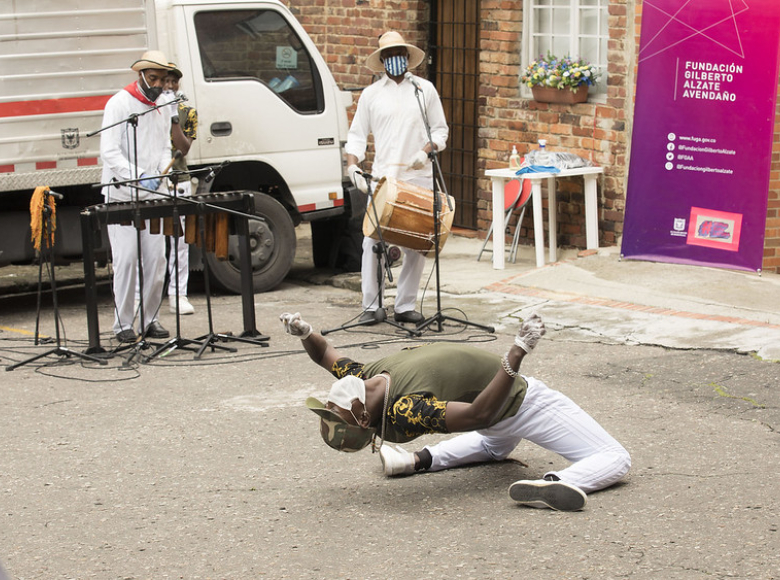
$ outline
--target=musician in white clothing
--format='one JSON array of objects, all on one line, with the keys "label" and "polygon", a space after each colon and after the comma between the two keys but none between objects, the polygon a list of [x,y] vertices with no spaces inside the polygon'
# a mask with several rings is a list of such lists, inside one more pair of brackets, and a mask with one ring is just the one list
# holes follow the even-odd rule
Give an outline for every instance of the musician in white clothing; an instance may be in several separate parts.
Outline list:
[{"label": "musician in white clothing", "polygon": [[[160,197],[146,190],[158,190],[162,181],[153,177],[163,173],[171,159],[170,135],[171,131],[171,115],[165,108],[146,112],[158,103],[167,73],[172,68],[161,51],[148,51],[130,67],[138,73],[138,79],[110,98],[105,107],[102,127],[117,125],[101,133],[100,153],[103,166],[102,183],[140,178],[143,189],[125,185],[103,187],[105,202],[148,200]],[[113,329],[119,343],[135,342],[138,338],[133,327],[135,291],[139,257],[136,228],[132,225],[110,224],[108,228],[114,274],[113,283],[115,306],[115,318]],[[158,322],[158,311],[161,303],[166,264],[164,235],[151,235],[148,221],[141,233],[140,253],[143,277],[144,328],[138,330],[150,338],[168,338],[170,333]],[[120,122],[134,114],[138,115],[135,132],[130,123]]]},{"label": "musician in white clothing", "polygon": [[[420,88],[429,121],[433,146],[439,152],[445,148],[449,131],[439,96],[433,85],[425,79],[405,74],[408,69],[414,69],[424,61],[424,51],[406,43],[401,35],[394,31],[388,31],[379,38],[379,48],[368,57],[365,65],[375,73],[383,73],[379,79],[364,90],[358,102],[345,147],[349,177],[353,184],[365,193],[369,190],[367,181],[361,173],[359,165],[365,158],[368,136],[373,133],[375,152],[371,173],[375,179],[390,177],[433,190],[433,170],[430,158],[431,146],[415,92],[415,83]],[[398,280],[393,319],[397,322],[419,323],[423,321],[423,315],[415,309],[418,288],[424,265],[424,255],[404,247],[404,261]],[[363,242],[362,267],[362,306],[364,311],[359,320],[364,323],[376,322],[375,313],[379,305],[381,289],[376,276],[378,255],[373,250],[376,240],[366,237]]]}]

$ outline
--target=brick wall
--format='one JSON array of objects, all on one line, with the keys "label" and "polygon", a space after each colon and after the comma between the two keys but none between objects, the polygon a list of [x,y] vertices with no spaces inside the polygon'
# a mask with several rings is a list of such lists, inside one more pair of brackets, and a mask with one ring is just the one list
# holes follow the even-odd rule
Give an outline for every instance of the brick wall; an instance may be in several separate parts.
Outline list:
[{"label": "brick wall", "polygon": [[776,109],[775,128],[772,153],[772,164],[770,174],[767,220],[764,248],[763,265],[764,270],[772,272],[780,273],[780,101]]},{"label": "brick wall", "polygon": [[[330,0],[284,0],[286,4],[299,20],[322,53],[338,85],[345,90],[361,89],[373,81],[372,73],[365,65],[365,59],[378,47],[378,37],[387,30],[398,30],[407,42],[425,49],[427,41],[428,13],[428,1]],[[355,92],[355,103],[360,92]]]},{"label": "brick wall", "polygon": [[[549,148],[574,152],[606,168],[599,187],[599,242],[601,246],[617,245],[622,235],[639,37],[643,0],[611,0],[609,7],[609,82],[606,102],[590,102],[574,105],[555,105],[539,103],[521,96],[519,86],[522,27],[522,1],[481,0],[480,109],[478,171],[506,166],[512,145],[517,145],[521,155],[534,146],[538,138],[547,137]],[[372,82],[372,75],[364,65],[365,59],[377,46],[377,38],[384,30],[395,29],[402,33],[408,42],[426,49],[429,2],[424,0],[392,1],[362,0],[297,0],[287,3],[322,52],[341,89],[355,89],[355,103],[360,89]],[[558,206],[559,244],[585,248],[584,203],[581,179],[559,180]],[[763,268],[780,274],[780,106],[773,151]],[[483,237],[491,219],[491,193],[489,179],[478,181],[478,225]],[[528,230],[521,233],[529,244],[533,238],[530,220],[524,221]],[[426,76],[423,67],[416,73]]]},{"label": "brick wall", "polygon": [[[564,150],[575,153],[606,169],[599,190],[599,224],[601,245],[616,245],[622,232],[627,168],[627,151],[630,134],[626,113],[632,105],[626,88],[633,77],[628,62],[629,55],[633,54],[633,36],[627,29],[626,0],[615,0],[609,7],[609,82],[606,102],[569,105],[538,103],[520,95],[519,78],[521,73],[522,3],[497,0],[482,0],[482,14],[481,69],[482,73],[479,171],[506,166],[511,147],[516,144],[521,155],[534,148],[539,138],[546,138],[550,150]],[[585,247],[584,202],[581,178],[558,179],[558,204],[559,244]],[[491,194],[488,179],[480,182],[479,226],[482,231],[489,227]],[[523,235],[532,236],[532,230]]]}]

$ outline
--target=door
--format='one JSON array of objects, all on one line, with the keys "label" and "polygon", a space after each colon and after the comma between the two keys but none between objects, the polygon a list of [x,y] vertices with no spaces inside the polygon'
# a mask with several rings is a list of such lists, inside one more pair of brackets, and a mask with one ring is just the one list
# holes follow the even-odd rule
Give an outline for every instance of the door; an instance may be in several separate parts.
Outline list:
[{"label": "door", "polygon": [[430,70],[431,78],[439,91],[450,131],[447,147],[440,158],[446,186],[450,195],[456,199],[456,210],[453,225],[470,229],[477,229],[477,161],[479,66],[479,24],[480,4],[479,0],[438,0],[432,7],[429,47],[432,60]]},{"label": "door", "polygon": [[188,45],[193,75],[194,102],[199,118],[199,133],[190,156],[194,163],[213,164],[226,160],[239,161],[261,161],[274,169],[286,183],[299,207],[327,202],[331,191],[341,196],[342,166],[339,132],[339,107],[343,112],[343,104],[336,101],[330,74],[317,66],[322,59],[298,23],[288,19],[283,11],[271,5],[267,8],[243,8],[241,4],[214,3],[203,8],[197,5],[187,6]]}]

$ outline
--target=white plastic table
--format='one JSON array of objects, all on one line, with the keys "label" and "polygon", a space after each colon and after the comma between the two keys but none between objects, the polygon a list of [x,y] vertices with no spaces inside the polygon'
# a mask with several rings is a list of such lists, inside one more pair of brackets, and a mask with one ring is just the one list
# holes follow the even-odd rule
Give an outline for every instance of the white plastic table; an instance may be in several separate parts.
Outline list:
[{"label": "white plastic table", "polygon": [[505,269],[504,208],[504,189],[506,181],[513,179],[530,179],[532,184],[533,217],[536,258],[536,267],[545,265],[544,248],[544,230],[542,204],[542,180],[547,179],[549,205],[548,209],[549,223],[549,262],[557,262],[557,221],[556,186],[555,181],[557,177],[582,176],[584,180],[586,241],[586,249],[598,249],[597,178],[604,170],[600,167],[582,167],[562,171],[558,173],[531,173],[518,176],[512,168],[488,170],[484,173],[492,180],[493,223],[493,269]]}]

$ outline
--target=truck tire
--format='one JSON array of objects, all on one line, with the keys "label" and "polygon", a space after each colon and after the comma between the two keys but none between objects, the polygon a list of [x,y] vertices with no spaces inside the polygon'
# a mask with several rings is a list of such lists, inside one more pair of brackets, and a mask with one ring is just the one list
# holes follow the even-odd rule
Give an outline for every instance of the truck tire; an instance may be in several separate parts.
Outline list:
[{"label": "truck tire", "polygon": [[[296,251],[296,236],[293,221],[285,209],[276,199],[264,194],[255,194],[255,214],[265,220],[250,220],[249,225],[254,292],[259,293],[272,290],[282,282],[290,270],[294,260]],[[223,261],[217,259],[213,253],[207,253],[206,257],[212,281],[226,291],[241,294],[241,284],[239,240],[238,235],[231,235],[229,241],[229,252],[228,259]]]}]

